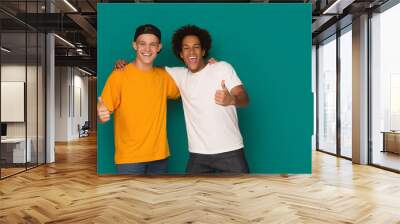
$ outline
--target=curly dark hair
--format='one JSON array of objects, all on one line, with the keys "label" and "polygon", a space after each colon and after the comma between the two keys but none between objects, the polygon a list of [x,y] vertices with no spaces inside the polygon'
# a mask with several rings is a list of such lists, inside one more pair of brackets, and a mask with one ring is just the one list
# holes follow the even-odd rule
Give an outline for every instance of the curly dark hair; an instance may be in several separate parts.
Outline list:
[{"label": "curly dark hair", "polygon": [[196,36],[199,38],[202,50],[206,51],[204,57],[208,57],[208,53],[211,48],[212,39],[208,31],[204,29],[202,29],[194,25],[185,25],[174,32],[172,40],[173,47],[173,51],[176,57],[181,60],[180,54],[182,50],[182,42],[185,37],[191,35]]}]

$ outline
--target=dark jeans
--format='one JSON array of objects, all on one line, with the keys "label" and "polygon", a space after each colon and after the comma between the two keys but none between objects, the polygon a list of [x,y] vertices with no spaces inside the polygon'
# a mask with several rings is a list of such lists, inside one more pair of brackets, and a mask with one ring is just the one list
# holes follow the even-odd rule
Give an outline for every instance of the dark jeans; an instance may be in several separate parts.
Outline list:
[{"label": "dark jeans", "polygon": [[163,159],[163,160],[152,161],[148,162],[135,163],[121,164],[117,164],[118,175],[119,174],[166,174],[167,172],[167,159]]},{"label": "dark jeans", "polygon": [[237,150],[231,151],[223,153],[215,154],[204,154],[190,153],[186,171],[189,174],[194,174],[217,173],[231,173],[235,174],[244,173],[249,173],[248,165],[242,148]]}]

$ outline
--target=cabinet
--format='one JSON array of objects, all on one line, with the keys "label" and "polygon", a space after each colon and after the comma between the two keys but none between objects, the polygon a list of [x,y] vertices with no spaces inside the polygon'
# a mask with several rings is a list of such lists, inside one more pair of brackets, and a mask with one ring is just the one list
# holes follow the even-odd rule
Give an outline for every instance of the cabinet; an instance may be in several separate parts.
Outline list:
[{"label": "cabinet", "polygon": [[400,154],[400,131],[390,131],[388,132],[382,132],[383,134],[383,152],[390,152]]},{"label": "cabinet", "polygon": [[[25,143],[25,138],[8,138],[6,139],[2,139],[1,142],[1,157],[2,163],[8,164],[12,163],[13,164],[19,164],[27,162],[31,162],[32,159],[31,148],[32,143],[30,138],[29,137]],[[25,145],[27,141],[27,146],[25,151]]]}]

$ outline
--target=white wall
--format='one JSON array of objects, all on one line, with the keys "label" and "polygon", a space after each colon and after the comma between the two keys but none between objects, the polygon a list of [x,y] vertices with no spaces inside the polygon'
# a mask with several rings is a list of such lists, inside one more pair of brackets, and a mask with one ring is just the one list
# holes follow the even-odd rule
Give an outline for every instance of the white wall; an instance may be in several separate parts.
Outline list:
[{"label": "white wall", "polygon": [[[88,121],[88,77],[86,76],[82,76],[83,73],[80,73],[79,70],[74,70],[75,73],[74,78],[74,84],[75,90],[74,95],[75,93],[74,100],[75,100],[74,105],[74,111],[75,109],[74,117],[72,125],[73,129],[71,134],[76,137],[78,137],[78,130],[77,128],[78,124],[83,125],[85,121]],[[78,110],[80,109],[81,111]]]},{"label": "white wall", "polygon": [[[18,81],[25,82],[25,76],[26,72],[25,69],[25,64],[23,65],[14,64],[11,64],[7,65],[2,65],[1,68],[1,81]],[[24,122],[13,122],[11,123],[7,123],[7,136],[10,137],[25,137],[25,126]],[[8,108],[1,108],[1,110],[5,110]],[[28,70],[31,69],[28,66]]]},{"label": "white wall", "polygon": [[[7,122],[7,137],[12,138],[25,138],[25,134],[29,140],[32,153],[32,161],[35,162],[37,157],[40,163],[44,163],[44,133],[45,135],[44,127],[45,123],[44,118],[44,88],[42,67],[29,65],[25,68],[25,64],[12,63],[14,64],[3,64],[1,67],[1,81],[17,81],[26,83],[26,109],[24,103],[22,114],[26,112],[27,120],[24,122]],[[1,110],[10,110],[10,108],[1,108]],[[38,152],[40,156],[36,156]],[[6,95],[1,97],[7,97]]]},{"label": "white wall", "polygon": [[56,126],[55,141],[67,141],[79,138],[78,128],[78,124],[82,126],[86,120],[88,122],[88,77],[86,76],[76,68],[68,67],[56,67],[56,77],[55,108],[55,120]]},{"label": "white wall", "polygon": [[68,120],[69,114],[68,109],[69,105],[68,101],[70,96],[68,96],[70,79],[69,75],[69,69],[66,67],[56,67],[55,70],[55,141],[68,141]]},{"label": "white wall", "polygon": [[[13,64],[6,64],[1,66],[1,81],[11,81],[26,82],[25,78],[26,74],[26,68],[27,70],[28,78],[27,99],[27,103],[29,108],[27,111],[27,119],[29,123],[28,126],[28,137],[30,137],[29,134],[34,132],[36,137],[36,126],[37,114],[31,111],[36,111],[37,101],[36,84],[37,80],[30,76],[33,74],[36,76],[36,66],[29,66],[25,67],[25,65]],[[25,137],[25,122],[7,122],[7,137]],[[7,110],[7,108],[0,108],[3,110]],[[31,132],[30,127],[33,127]],[[34,122],[34,124],[30,123]]]}]

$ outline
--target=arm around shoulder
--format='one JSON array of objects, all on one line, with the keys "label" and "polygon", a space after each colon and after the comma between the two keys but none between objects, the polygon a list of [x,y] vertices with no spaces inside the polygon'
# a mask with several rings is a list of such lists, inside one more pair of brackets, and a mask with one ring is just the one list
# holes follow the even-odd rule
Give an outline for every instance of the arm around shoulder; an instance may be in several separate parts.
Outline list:
[{"label": "arm around shoulder", "polygon": [[177,80],[173,77],[174,71],[173,73],[173,69],[166,67],[164,71],[166,79],[167,89],[167,93],[168,99],[178,99],[180,96],[180,92],[178,87]]}]

